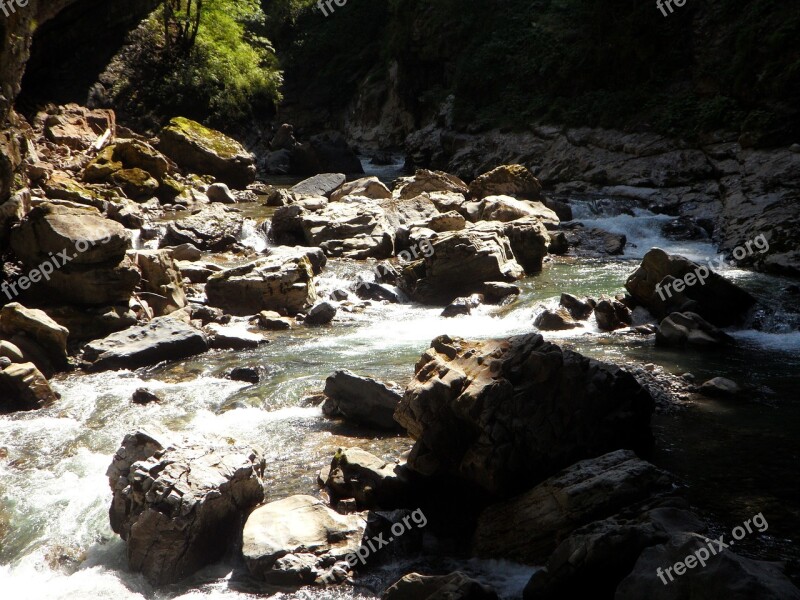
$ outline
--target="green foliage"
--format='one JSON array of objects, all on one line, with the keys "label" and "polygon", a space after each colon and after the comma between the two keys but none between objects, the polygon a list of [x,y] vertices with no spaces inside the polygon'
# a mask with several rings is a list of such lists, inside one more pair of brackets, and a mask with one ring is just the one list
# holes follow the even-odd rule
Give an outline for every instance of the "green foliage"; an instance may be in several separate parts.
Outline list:
[{"label": "green foliage", "polygon": [[164,38],[163,15],[158,11],[149,18],[135,34],[135,42],[128,54],[118,59],[125,76],[118,78],[113,92],[117,105],[134,115],[156,110],[162,115],[169,116],[179,114],[220,126],[243,120],[253,113],[273,110],[281,98],[282,75],[273,49],[265,34],[264,15],[257,0],[204,0],[195,44],[186,52],[174,52],[167,49]]}]

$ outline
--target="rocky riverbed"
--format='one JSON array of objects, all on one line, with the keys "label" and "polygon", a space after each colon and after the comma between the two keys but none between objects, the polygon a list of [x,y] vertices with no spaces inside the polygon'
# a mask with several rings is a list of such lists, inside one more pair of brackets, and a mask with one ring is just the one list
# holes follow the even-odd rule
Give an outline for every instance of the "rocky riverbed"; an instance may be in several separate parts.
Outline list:
[{"label": "rocky riverbed", "polygon": [[[184,118],[174,118],[155,139],[118,127],[113,112],[71,105],[42,111],[26,130],[22,185],[3,206],[5,253],[0,318],[0,486],[0,576],[15,597],[246,598],[271,594],[287,598],[546,598],[559,596],[689,598],[692,586],[720,589],[726,597],[798,598],[798,588],[796,445],[799,313],[784,229],[751,223],[736,236],[725,226],[729,250],[753,241],[757,260],[727,256],[708,267],[719,252],[711,237],[717,213],[678,214],[618,189],[569,186],[548,167],[538,172],[511,160],[469,174],[420,169],[396,178],[324,173],[288,186],[256,181],[257,161],[237,141]],[[666,586],[655,575],[757,514],[769,525]],[[659,179],[651,192],[672,202],[679,188]],[[774,272],[751,272],[754,263]]]}]

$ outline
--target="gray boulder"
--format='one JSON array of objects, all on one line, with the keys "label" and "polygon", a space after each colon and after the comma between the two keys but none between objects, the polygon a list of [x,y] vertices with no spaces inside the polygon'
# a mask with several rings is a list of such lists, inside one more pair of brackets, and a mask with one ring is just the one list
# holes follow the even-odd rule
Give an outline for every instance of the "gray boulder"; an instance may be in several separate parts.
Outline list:
[{"label": "gray boulder", "polygon": [[323,406],[323,410],[327,416],[339,416],[356,423],[396,431],[399,427],[393,416],[403,395],[399,390],[371,378],[359,376],[347,370],[341,370],[326,379],[324,393],[327,398]]},{"label": "gray boulder", "polygon": [[289,191],[299,196],[328,196],[335,190],[344,184],[346,178],[344,174],[340,173],[326,173],[313,176],[293,186]]}]

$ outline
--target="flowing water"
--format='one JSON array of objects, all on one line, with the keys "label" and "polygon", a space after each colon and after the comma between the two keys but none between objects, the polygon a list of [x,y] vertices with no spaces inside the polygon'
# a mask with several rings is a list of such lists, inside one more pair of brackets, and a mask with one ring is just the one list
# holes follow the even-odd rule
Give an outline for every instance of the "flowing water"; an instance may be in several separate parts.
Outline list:
[{"label": "flowing water", "polygon": [[[179,599],[256,598],[238,576],[241,567],[232,556],[178,585],[155,590],[140,576],[126,571],[124,544],[111,531],[107,515],[111,494],[104,472],[125,433],[143,428],[175,441],[190,434],[224,445],[232,440],[261,447],[267,459],[267,494],[270,501],[298,493],[316,493],[316,473],[340,447],[357,446],[387,458],[399,457],[412,446],[404,437],[378,437],[324,419],[319,407],[309,406],[302,399],[323,387],[325,377],[340,368],[404,384],[413,374],[413,365],[436,334],[477,338],[499,337],[531,331],[535,315],[546,306],[555,306],[561,292],[593,296],[618,293],[643,254],[655,245],[699,260],[716,256],[715,248],[708,242],[672,242],[659,233],[666,217],[649,214],[599,216],[575,206],[585,224],[626,233],[630,242],[625,256],[611,259],[558,258],[546,264],[542,274],[523,280],[520,300],[507,307],[482,307],[471,315],[448,319],[439,317],[440,309],[411,305],[372,305],[361,313],[341,313],[331,327],[275,333],[268,345],[246,352],[216,351],[192,359],[135,372],[64,375],[53,382],[63,399],[50,409],[0,417],[0,588],[7,599]],[[798,471],[800,418],[800,317],[781,291],[789,281],[728,267],[723,273],[762,299],[772,311],[760,330],[746,328],[730,332],[741,342],[735,350],[717,353],[657,349],[651,338],[601,333],[590,326],[577,332],[544,333],[546,337],[603,360],[660,364],[673,373],[692,372],[700,382],[717,374],[735,379],[749,391],[743,399],[722,401],[699,399],[689,407],[653,418],[659,448],[653,461],[676,474],[688,487],[690,500],[725,531],[762,511],[769,518],[769,531],[751,539],[742,551],[790,561],[791,572],[797,576],[800,500]],[[275,598],[316,599],[375,598],[374,590],[411,569],[464,570],[497,587],[505,598],[517,598],[534,568],[503,562],[437,557],[436,540],[427,539],[425,555],[410,563],[388,567],[364,579],[364,588],[280,593]],[[370,265],[333,259],[317,281],[321,291],[348,287]],[[265,375],[259,384],[247,385],[224,378],[234,365],[261,366]],[[144,386],[157,392],[164,402],[140,407],[129,402],[134,389]],[[258,216],[250,208],[253,226],[246,228],[247,242],[259,251],[267,245],[254,226]]]}]

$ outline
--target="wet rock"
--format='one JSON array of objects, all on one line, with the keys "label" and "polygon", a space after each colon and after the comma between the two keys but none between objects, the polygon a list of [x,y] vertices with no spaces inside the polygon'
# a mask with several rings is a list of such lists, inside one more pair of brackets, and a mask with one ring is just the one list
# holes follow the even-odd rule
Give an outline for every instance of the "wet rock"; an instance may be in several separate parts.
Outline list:
[{"label": "wet rock", "polygon": [[241,213],[218,203],[214,203],[192,212],[191,216],[167,223],[165,238],[160,242],[161,247],[190,244],[203,251],[223,251],[235,244],[242,234],[243,220]]},{"label": "wet rock", "polygon": [[234,204],[238,201],[227,185],[223,183],[214,183],[207,188],[206,193],[210,202],[217,202],[225,204]]},{"label": "wet rock", "polygon": [[703,383],[700,387],[700,393],[705,396],[712,397],[733,397],[740,393],[741,390],[737,383],[729,379],[721,377],[715,377]]},{"label": "wet rock", "polygon": [[327,263],[327,258],[324,252],[320,248],[316,248],[299,246],[279,246],[270,248],[265,251],[266,256],[273,257],[293,258],[303,256],[308,259],[314,275],[319,275],[323,270]]},{"label": "wet rock", "polygon": [[[372,510],[368,513],[366,529],[364,535],[364,540],[384,540],[390,542],[365,558],[366,568],[370,569],[378,565],[396,564],[402,560],[416,559],[423,551],[423,533],[422,529],[427,523],[427,519],[420,509],[414,511],[407,509],[397,509],[389,511]],[[397,531],[403,531],[402,536],[396,536]]]},{"label": "wet rock", "polygon": [[375,204],[354,203],[350,204],[337,203],[315,212],[300,215],[300,224],[305,241],[308,245],[321,247],[327,256],[363,259],[371,257],[378,258],[387,258],[393,254],[394,246],[394,231],[384,210]]},{"label": "wet rock", "polygon": [[447,304],[457,297],[466,296],[477,293],[485,282],[504,281],[513,281],[522,277],[525,272],[515,259],[507,238],[496,231],[472,229],[439,234],[431,242],[433,250],[430,256],[425,258],[418,271],[406,269],[404,273],[404,285],[412,298],[426,304]]},{"label": "wet rock", "polygon": [[262,344],[266,343],[269,341],[261,335],[249,332],[243,325],[229,326],[216,323],[212,323],[205,326],[205,330],[208,334],[209,338],[209,347],[217,349],[228,349],[239,350],[255,348]]},{"label": "wet rock", "polygon": [[498,600],[498,595],[494,590],[460,572],[454,572],[447,575],[437,576],[427,576],[414,573],[407,574],[387,589],[382,596],[382,600],[475,600]]},{"label": "wet rock", "polygon": [[48,407],[58,399],[58,395],[52,390],[46,378],[32,362],[6,365],[0,371],[0,413],[8,413],[23,410],[35,410]]},{"label": "wet rock", "polygon": [[455,475],[471,485],[494,494],[507,494],[522,490],[576,461],[621,447],[648,453],[653,443],[649,424],[654,405],[649,393],[626,370],[593,360],[545,341],[537,333],[503,339],[477,342],[443,336],[436,338],[417,364],[416,373],[395,413],[395,418],[416,441],[408,460],[409,467],[425,475]]},{"label": "wet rock", "polygon": [[715,327],[696,313],[689,312],[679,313],[675,312],[663,319],[656,334],[656,344],[664,346],[691,346],[706,347],[730,345],[734,343],[734,339],[723,331]]},{"label": "wet rock", "polygon": [[694,312],[719,328],[740,323],[756,302],[750,294],[704,265],[700,265],[678,255],[671,255],[655,247],[645,255],[640,266],[628,279],[625,286],[632,297],[657,317],[662,318],[674,312]]},{"label": "wet rock", "polygon": [[323,484],[327,489],[331,499],[331,504],[336,505],[340,500],[354,499],[359,510],[380,508],[387,509],[402,507],[408,495],[408,481],[402,467],[394,463],[389,463],[357,447],[339,449],[334,456],[323,480]]},{"label": "wet rock", "polygon": [[45,307],[45,312],[60,325],[69,329],[69,342],[83,342],[104,337],[112,333],[126,329],[136,324],[137,319],[127,302],[125,304],[95,307],[81,306],[68,306]]},{"label": "wet rock", "polygon": [[484,298],[484,302],[488,304],[500,304],[512,296],[517,296],[521,293],[521,289],[517,286],[509,283],[499,282],[485,282],[480,288],[479,292]]},{"label": "wet rock", "polygon": [[782,564],[755,560],[740,556],[727,549],[711,556],[704,567],[695,561],[695,567],[686,569],[682,575],[676,576],[670,571],[671,578],[663,575],[667,583],[658,580],[659,569],[663,574],[667,568],[679,562],[685,562],[687,558],[703,547],[708,548],[709,541],[705,536],[689,533],[673,534],[667,543],[651,547],[644,550],[630,573],[617,588],[614,600],[639,600],[646,597],[652,600],[675,600],[694,597],[704,590],[715,590],[716,597],[734,600],[747,600],[753,598],[768,600],[800,600],[800,592],[782,572]]},{"label": "wet rock", "polygon": [[340,173],[326,173],[313,176],[293,186],[289,191],[298,196],[327,196],[342,186],[345,182],[346,178],[344,174]]},{"label": "wet rock", "polygon": [[541,200],[542,185],[524,165],[513,164],[511,165],[502,165],[476,178],[469,186],[469,193],[473,198],[480,199],[495,195],[504,195],[535,200]]},{"label": "wet rock", "polygon": [[228,375],[232,381],[239,381],[254,384],[259,383],[261,377],[259,369],[251,367],[235,367]]},{"label": "wet rock", "polygon": [[709,240],[709,233],[692,218],[687,216],[683,216],[666,223],[662,227],[662,232],[664,236],[670,239],[680,241],[693,240]]},{"label": "wet rock", "polygon": [[550,556],[561,541],[578,528],[591,522],[613,516],[625,508],[651,499],[672,489],[673,483],[671,477],[651,464],[638,458],[629,450],[618,450],[608,454],[578,462],[517,497],[487,507],[479,518],[474,537],[474,552],[481,557],[503,558],[527,564],[540,564]]},{"label": "wet rock", "polygon": [[401,392],[397,389],[368,377],[360,376],[346,370],[340,370],[327,378],[324,393],[327,399],[323,406],[323,411],[328,417],[340,416],[349,421],[364,425],[396,431],[399,427],[393,416],[402,396]]},{"label": "wet rock", "polygon": [[265,462],[254,449],[240,446],[217,448],[206,443],[184,442],[168,446],[142,431],[126,436],[116,453],[107,473],[113,494],[110,516],[112,529],[126,541],[129,568],[144,575],[151,584],[160,585],[176,582],[221,558],[234,542],[247,512],[264,499],[263,477]]},{"label": "wet rock", "polygon": [[413,176],[398,179],[398,184],[392,195],[400,199],[407,199],[416,197],[427,192],[447,192],[464,195],[468,193],[467,185],[457,177],[441,171],[432,171],[424,169],[418,169]]},{"label": "wet rock", "polygon": [[387,284],[370,282],[361,280],[356,283],[354,289],[357,296],[362,299],[377,301],[386,301],[392,303],[403,303],[408,301],[407,297],[400,289],[395,286]]},{"label": "wet rock", "polygon": [[0,311],[0,334],[10,337],[19,334],[24,334],[39,345],[53,364],[62,367],[67,365],[67,340],[69,336],[69,330],[55,322],[44,311],[26,308],[17,302],[5,305]]},{"label": "wet rock", "polygon": [[259,259],[253,262],[217,273],[210,277],[205,290],[210,305],[219,307],[234,315],[241,316],[253,315],[263,310],[285,311],[291,314],[297,314],[312,305],[316,298],[312,268],[308,258],[303,255],[291,257],[278,255]]},{"label": "wet rock", "polygon": [[503,232],[507,237],[516,260],[524,269],[527,274],[535,274],[541,272],[543,260],[547,255],[550,240],[550,236],[542,222],[537,218],[530,217],[517,220],[506,224],[503,228]]},{"label": "wet rock", "polygon": [[534,326],[543,331],[552,331],[569,330],[583,326],[574,320],[566,309],[560,307],[553,311],[547,309],[537,316],[534,322]]},{"label": "wet rock", "polygon": [[551,232],[550,236],[551,240],[548,246],[548,252],[557,255],[564,255],[568,253],[570,247],[568,238],[563,231]]},{"label": "wet rock", "polygon": [[548,559],[545,567],[534,574],[524,590],[523,600],[555,600],[559,598],[574,598],[587,597],[612,598],[619,583],[629,574],[642,551],[646,548],[662,544],[669,540],[671,532],[697,532],[705,530],[705,526],[697,516],[685,510],[669,507],[660,507],[639,514],[639,508],[629,509],[622,514],[591,523],[572,532],[556,549]]},{"label": "wet rock", "polygon": [[341,201],[345,196],[355,196],[364,197],[377,200],[390,199],[392,195],[391,191],[376,177],[367,177],[344,183],[329,195],[331,202]]},{"label": "wet rock", "polygon": [[130,369],[156,364],[165,360],[177,360],[205,352],[209,349],[208,339],[204,333],[179,320],[168,317],[160,317],[143,326],[137,326],[112,334],[101,340],[93,341],[85,346],[83,358],[90,363],[89,370],[96,371]]},{"label": "wet rock", "polygon": [[143,405],[149,404],[154,402],[159,403],[162,401],[160,397],[146,388],[138,388],[134,393],[132,397],[132,402],[136,404]]},{"label": "wet rock", "polygon": [[594,310],[595,303],[581,301],[576,297],[570,294],[562,293],[560,300],[560,306],[566,309],[572,318],[576,320],[585,320],[591,315]]},{"label": "wet rock", "polygon": [[[608,232],[597,228],[587,228],[578,222],[561,231],[564,237],[564,242],[571,255],[591,257],[616,256],[624,254],[624,250],[628,240],[625,235]],[[552,252],[556,254],[564,254],[568,251],[561,247],[556,247]]]},{"label": "wet rock", "polygon": [[187,302],[183,284],[182,275],[168,250],[138,250],[133,253],[134,264],[138,267],[142,275],[141,291],[145,292],[147,302],[154,312],[155,317],[169,314],[186,306]]},{"label": "wet rock", "polygon": [[331,303],[326,301],[322,301],[315,304],[309,311],[305,318],[305,323],[311,325],[324,325],[330,323],[337,313],[337,307]]},{"label": "wet rock", "polygon": [[253,577],[277,585],[297,585],[322,583],[335,567],[349,572],[350,567],[344,562],[347,556],[359,548],[365,527],[365,519],[359,515],[341,515],[328,508],[319,500],[310,496],[299,495],[272,502],[258,508],[251,513],[244,526],[242,552],[246,566]]},{"label": "wet rock", "polygon": [[195,173],[210,175],[235,188],[242,189],[255,181],[256,170],[253,157],[238,142],[219,132],[205,127],[198,123],[182,117],[176,117],[161,131],[158,149],[173,160],[181,167]]},{"label": "wet rock", "polygon": [[611,331],[632,325],[632,315],[630,309],[620,302],[614,299],[601,299],[595,306],[594,313],[598,328],[602,331]]},{"label": "wet rock", "polygon": [[337,173],[360,174],[364,172],[360,161],[341,134],[329,132],[310,137],[308,142],[295,144],[291,150],[291,173],[298,175],[311,175],[319,173]]},{"label": "wet rock", "polygon": [[289,318],[283,317],[278,313],[274,311],[260,311],[256,317],[257,323],[260,328],[267,330],[276,331],[287,330],[291,329],[292,322]]},{"label": "wet rock", "polygon": [[446,307],[442,312],[440,316],[448,318],[449,317],[455,317],[461,315],[471,315],[472,309],[477,308],[483,301],[483,296],[479,294],[473,294],[472,296],[457,298]]}]

